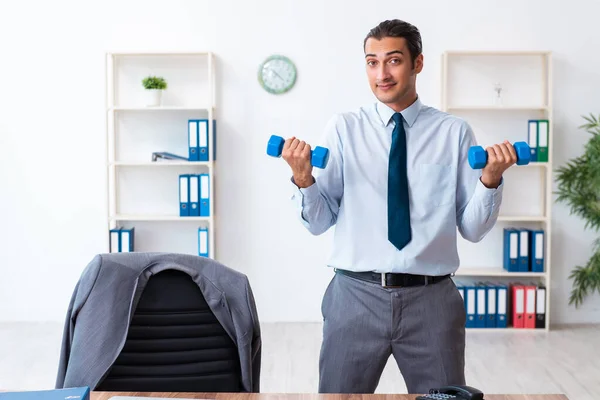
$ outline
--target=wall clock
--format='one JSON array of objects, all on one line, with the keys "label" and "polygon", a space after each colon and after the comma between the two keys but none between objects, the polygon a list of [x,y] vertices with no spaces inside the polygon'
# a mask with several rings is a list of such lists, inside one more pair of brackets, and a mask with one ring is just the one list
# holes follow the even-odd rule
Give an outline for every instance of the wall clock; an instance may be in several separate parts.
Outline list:
[{"label": "wall clock", "polygon": [[268,92],[274,94],[282,94],[287,92],[295,85],[297,74],[297,70],[293,62],[287,57],[280,55],[273,55],[268,57],[265,61],[261,63],[258,73],[258,79],[261,86]]}]

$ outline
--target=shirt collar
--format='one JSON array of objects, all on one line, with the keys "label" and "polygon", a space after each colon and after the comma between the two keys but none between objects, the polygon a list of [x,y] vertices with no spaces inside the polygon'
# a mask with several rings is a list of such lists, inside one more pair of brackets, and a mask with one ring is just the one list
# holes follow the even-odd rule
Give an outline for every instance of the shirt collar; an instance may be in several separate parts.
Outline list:
[{"label": "shirt collar", "polygon": [[[416,100],[408,107],[400,112],[410,128],[413,125],[422,107],[422,104],[418,96]],[[393,115],[395,112],[394,110],[382,102],[379,101],[376,103],[377,111],[384,125],[387,126],[391,120]]]}]

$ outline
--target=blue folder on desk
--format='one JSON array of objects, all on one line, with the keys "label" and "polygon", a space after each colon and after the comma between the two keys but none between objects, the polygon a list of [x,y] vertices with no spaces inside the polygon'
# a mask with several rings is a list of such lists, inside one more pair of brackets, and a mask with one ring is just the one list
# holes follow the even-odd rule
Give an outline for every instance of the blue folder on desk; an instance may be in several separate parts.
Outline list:
[{"label": "blue folder on desk", "polygon": [[3,400],[89,400],[90,391],[89,387],[77,387],[75,388],[56,389],[48,390],[30,391],[8,392],[0,392],[0,399]]}]

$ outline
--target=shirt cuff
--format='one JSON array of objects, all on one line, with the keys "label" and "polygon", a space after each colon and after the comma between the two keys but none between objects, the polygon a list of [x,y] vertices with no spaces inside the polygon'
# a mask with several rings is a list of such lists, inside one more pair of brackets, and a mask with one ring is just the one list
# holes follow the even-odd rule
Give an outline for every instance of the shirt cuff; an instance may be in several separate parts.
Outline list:
[{"label": "shirt cuff", "polygon": [[316,181],[310,186],[306,188],[299,188],[295,183],[293,177],[290,180],[293,187],[293,192],[292,199],[299,200],[301,205],[309,204],[315,200],[319,195],[318,187]]},{"label": "shirt cuff", "polygon": [[475,197],[482,198],[489,201],[493,201],[494,204],[501,200],[504,184],[503,186],[504,180],[502,176],[499,186],[496,188],[488,188],[482,183],[480,178],[477,179],[477,184],[475,190]]}]

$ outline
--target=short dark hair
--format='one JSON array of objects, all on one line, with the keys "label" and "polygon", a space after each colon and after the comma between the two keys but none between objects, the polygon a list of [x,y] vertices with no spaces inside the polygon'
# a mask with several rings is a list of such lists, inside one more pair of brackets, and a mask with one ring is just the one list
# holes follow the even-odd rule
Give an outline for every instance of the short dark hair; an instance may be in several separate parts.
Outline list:
[{"label": "short dark hair", "polygon": [[385,20],[370,30],[364,40],[363,49],[366,49],[366,43],[369,38],[373,38],[379,40],[383,39],[385,37],[400,37],[405,38],[413,63],[418,55],[422,54],[422,41],[420,33],[417,27],[407,22],[397,19],[392,20]]}]

